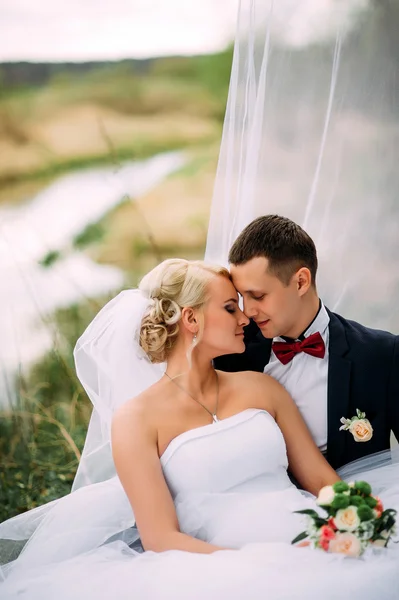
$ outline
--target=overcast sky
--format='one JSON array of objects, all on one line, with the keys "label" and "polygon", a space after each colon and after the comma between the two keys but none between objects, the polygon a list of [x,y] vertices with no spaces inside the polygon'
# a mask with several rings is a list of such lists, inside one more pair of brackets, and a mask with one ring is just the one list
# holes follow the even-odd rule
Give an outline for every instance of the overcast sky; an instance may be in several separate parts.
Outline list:
[{"label": "overcast sky", "polygon": [[117,59],[127,57],[140,57],[181,53],[202,53],[223,48],[233,39],[238,0],[24,0],[0,0],[0,61],[25,59],[38,60],[64,60]]},{"label": "overcast sky", "polygon": [[[234,34],[238,0],[0,0],[0,61],[25,60],[45,61],[118,59],[128,57],[141,57],[174,54],[197,54],[222,49],[233,39]],[[370,0],[274,0],[274,7],[276,31],[289,43],[300,44],[324,36],[337,20],[345,20],[353,7],[365,5]],[[272,0],[256,0],[259,6],[267,6]],[[248,6],[251,0],[242,0],[243,4]]]}]

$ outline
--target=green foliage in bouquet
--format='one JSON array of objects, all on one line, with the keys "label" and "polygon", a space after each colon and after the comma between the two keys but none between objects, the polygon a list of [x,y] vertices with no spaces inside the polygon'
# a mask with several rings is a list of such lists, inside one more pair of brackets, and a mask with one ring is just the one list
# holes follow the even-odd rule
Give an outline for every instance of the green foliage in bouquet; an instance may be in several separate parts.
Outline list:
[{"label": "green foliage in bouquet", "polygon": [[326,486],[322,488],[316,501],[320,508],[326,512],[326,517],[314,510],[308,509],[295,512],[308,516],[308,528],[293,540],[292,544],[310,545],[314,548],[319,548],[325,551],[356,557],[361,555],[368,546],[381,547],[386,547],[395,532],[396,510],[384,508],[380,499],[372,494],[371,486],[366,481],[348,482],[340,481],[331,486]]}]

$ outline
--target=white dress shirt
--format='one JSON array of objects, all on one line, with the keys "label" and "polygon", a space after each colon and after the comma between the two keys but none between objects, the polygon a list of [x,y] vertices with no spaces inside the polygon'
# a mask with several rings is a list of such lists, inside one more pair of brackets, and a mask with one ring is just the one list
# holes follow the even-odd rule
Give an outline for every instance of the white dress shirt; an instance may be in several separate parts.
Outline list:
[{"label": "white dress shirt", "polygon": [[[303,352],[296,354],[288,364],[283,365],[272,350],[269,363],[264,367],[264,372],[279,381],[289,393],[297,405],[319,449],[323,452],[327,449],[327,415],[328,361],[329,325],[329,316],[322,302],[319,313],[303,335],[305,338],[314,333],[319,332],[325,344],[326,351],[323,359],[312,356]],[[284,338],[277,337],[272,341],[279,342],[284,342]]]}]

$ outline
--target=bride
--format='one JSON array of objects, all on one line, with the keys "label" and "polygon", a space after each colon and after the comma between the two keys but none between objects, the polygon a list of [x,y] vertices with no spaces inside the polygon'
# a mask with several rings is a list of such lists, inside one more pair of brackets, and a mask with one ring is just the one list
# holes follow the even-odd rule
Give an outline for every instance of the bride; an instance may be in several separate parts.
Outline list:
[{"label": "bride", "polygon": [[[239,306],[237,293],[225,268],[173,258],[162,263],[143,278],[139,290],[125,291],[103,308],[78,342],[76,353],[77,371],[96,407],[80,468],[88,476],[87,483],[66,497],[0,525],[0,538],[28,531],[32,536],[18,559],[3,568],[2,598],[59,599],[135,598],[140,599],[265,598],[349,598],[356,594],[363,598],[396,598],[399,581],[399,547],[371,551],[358,560],[291,545],[291,541],[303,528],[302,516],[293,511],[316,507],[314,497],[321,487],[339,480],[314,443],[291,398],[278,383],[266,375],[254,373],[224,373],[213,370],[212,359],[223,353],[244,351],[243,328],[248,322]],[[350,475],[369,480],[387,506],[399,509],[398,462],[371,470],[370,458],[354,466]],[[103,475],[110,438],[115,472]],[[137,536],[136,523],[145,552],[140,554],[131,547]],[[300,492],[289,480],[287,467],[307,492]],[[142,392],[123,399],[127,384]]]}]

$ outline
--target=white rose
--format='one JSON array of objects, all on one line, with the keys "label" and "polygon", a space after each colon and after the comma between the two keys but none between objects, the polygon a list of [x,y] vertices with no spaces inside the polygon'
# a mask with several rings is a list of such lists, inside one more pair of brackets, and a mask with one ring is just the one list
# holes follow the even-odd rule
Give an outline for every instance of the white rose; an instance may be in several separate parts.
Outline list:
[{"label": "white rose", "polygon": [[320,489],[316,503],[321,506],[330,505],[333,500],[335,496],[335,494],[334,490],[332,486],[324,486],[324,487]]},{"label": "white rose", "polygon": [[365,442],[369,441],[372,437],[373,433],[373,429],[369,420],[367,419],[356,419],[352,421],[349,430],[352,434],[356,442]]},{"label": "white rose", "polygon": [[353,531],[358,528],[360,524],[360,520],[357,513],[357,508],[354,506],[350,506],[346,508],[338,510],[334,519],[335,526],[340,530],[349,531]]},{"label": "white rose", "polygon": [[335,538],[330,541],[329,548],[329,552],[336,553],[340,553],[344,554],[348,556],[357,557],[361,554],[362,550],[362,546],[360,541],[354,534],[350,533],[337,533]]}]

